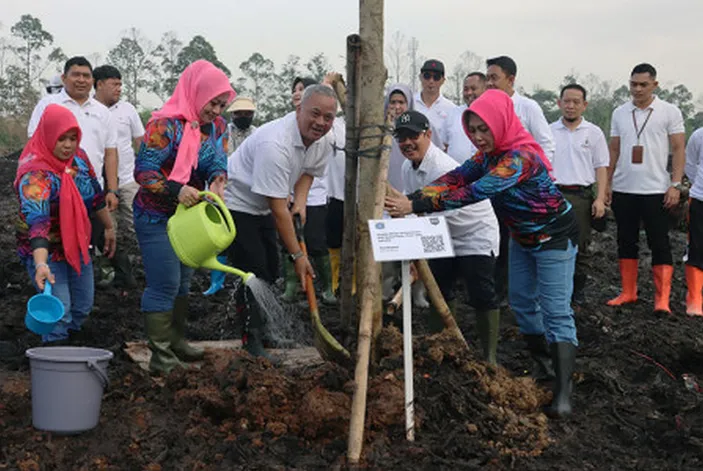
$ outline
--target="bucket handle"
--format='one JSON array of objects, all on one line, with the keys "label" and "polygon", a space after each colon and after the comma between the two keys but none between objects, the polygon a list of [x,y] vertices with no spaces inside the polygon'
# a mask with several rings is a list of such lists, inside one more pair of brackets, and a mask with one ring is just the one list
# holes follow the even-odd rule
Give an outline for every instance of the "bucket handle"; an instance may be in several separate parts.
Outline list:
[{"label": "bucket handle", "polygon": [[97,364],[94,360],[86,360],[86,364],[89,370],[90,370],[97,376],[103,387],[103,391],[107,389],[109,384],[109,380],[106,374]]}]

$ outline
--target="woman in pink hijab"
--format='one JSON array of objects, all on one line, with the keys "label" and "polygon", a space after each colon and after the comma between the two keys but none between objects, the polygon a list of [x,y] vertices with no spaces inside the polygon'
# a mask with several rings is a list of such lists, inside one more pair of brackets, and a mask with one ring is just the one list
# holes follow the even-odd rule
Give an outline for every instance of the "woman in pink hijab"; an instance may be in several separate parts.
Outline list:
[{"label": "woman in pink hijab", "polygon": [[571,390],[577,340],[571,300],[578,233],[570,203],[562,196],[551,178],[551,166],[542,149],[523,127],[515,113],[511,97],[499,90],[487,90],[463,114],[464,130],[479,151],[475,156],[429,185],[407,197],[399,194],[386,198],[385,208],[395,218],[412,213],[427,213],[453,209],[487,199],[491,200],[496,214],[510,230],[509,275],[509,300],[536,366],[533,375],[539,380],[554,380],[554,400],[546,412],[552,416],[562,417],[571,413]]},{"label": "woman in pink hijab", "polygon": [[155,373],[167,373],[183,361],[195,361],[203,358],[203,352],[187,344],[184,339],[188,307],[188,296],[193,269],[182,264],[171,247],[166,230],[167,222],[179,202],[189,207],[199,202],[199,191],[207,187],[222,198],[226,179],[227,153],[227,122],[220,116],[236,95],[225,73],[206,60],[199,60],[188,66],[182,74],[172,96],[161,109],[153,113],[135,162],[135,178],[140,187],[134,200],[134,222],[146,275],[146,288],[142,297],[141,308],[145,315],[146,330],[152,352],[150,370]]}]

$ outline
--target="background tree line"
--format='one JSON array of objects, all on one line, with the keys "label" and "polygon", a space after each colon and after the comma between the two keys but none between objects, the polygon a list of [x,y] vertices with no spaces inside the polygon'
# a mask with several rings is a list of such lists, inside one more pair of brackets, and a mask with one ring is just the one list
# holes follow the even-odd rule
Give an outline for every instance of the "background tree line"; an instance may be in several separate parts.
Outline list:
[{"label": "background tree line", "polygon": [[[239,64],[235,74],[219,59],[214,48],[203,35],[196,35],[186,43],[173,31],[165,32],[156,43],[134,27],[123,32],[118,42],[104,56],[97,52],[83,52],[94,66],[109,64],[119,68],[123,77],[123,98],[137,107],[146,121],[153,108],[144,104],[163,102],[170,96],[182,71],[191,63],[199,59],[209,60],[224,71],[239,94],[252,97],[257,104],[256,122],[261,123],[280,117],[291,110],[290,93],[295,76],[311,76],[320,81],[332,67],[326,56],[319,52],[306,60],[292,54],[279,66],[258,52]],[[54,36],[43,28],[41,20],[30,15],[24,15],[8,29],[0,23],[0,155],[19,149],[26,140],[26,123],[48,80],[61,71],[67,56],[54,42]],[[561,84],[553,89],[534,87],[532,91],[519,90],[534,99],[542,106],[548,121],[554,121],[560,116],[557,103],[560,86],[577,81],[587,88],[589,105],[586,118],[598,125],[608,134],[612,110],[629,99],[627,84],[618,86],[593,74],[583,76],[573,73],[565,76]],[[390,82],[408,83],[414,91],[419,88],[419,68],[426,57],[420,54],[419,41],[398,31],[393,34],[386,45],[386,61]],[[463,79],[468,72],[485,69],[485,59],[468,49],[457,57],[451,68],[447,67],[447,81],[443,88],[445,96],[457,103],[461,103]],[[685,116],[688,133],[703,125],[703,112],[697,112],[693,95],[684,84],[679,84],[670,89],[661,88],[656,92],[660,97],[677,105]]]}]

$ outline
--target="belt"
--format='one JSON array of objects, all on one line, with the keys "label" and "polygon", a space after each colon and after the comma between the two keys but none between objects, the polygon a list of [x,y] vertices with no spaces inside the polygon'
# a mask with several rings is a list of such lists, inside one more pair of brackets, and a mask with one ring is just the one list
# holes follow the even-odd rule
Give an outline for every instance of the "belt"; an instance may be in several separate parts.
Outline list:
[{"label": "belt", "polygon": [[571,192],[581,192],[586,191],[591,189],[593,185],[586,185],[588,186],[580,185],[557,185],[558,189],[562,191]]}]

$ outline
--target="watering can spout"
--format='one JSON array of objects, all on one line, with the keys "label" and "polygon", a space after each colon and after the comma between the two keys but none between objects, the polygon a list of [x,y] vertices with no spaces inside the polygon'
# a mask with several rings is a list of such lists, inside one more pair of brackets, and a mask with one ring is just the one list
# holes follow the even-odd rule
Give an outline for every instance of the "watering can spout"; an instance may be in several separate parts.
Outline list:
[{"label": "watering can spout", "polygon": [[226,273],[230,273],[242,278],[243,282],[247,284],[249,280],[255,276],[254,274],[250,272],[248,273],[233,267],[228,266],[223,264],[218,261],[216,256],[212,256],[204,261],[201,266],[208,269],[220,271]]}]

